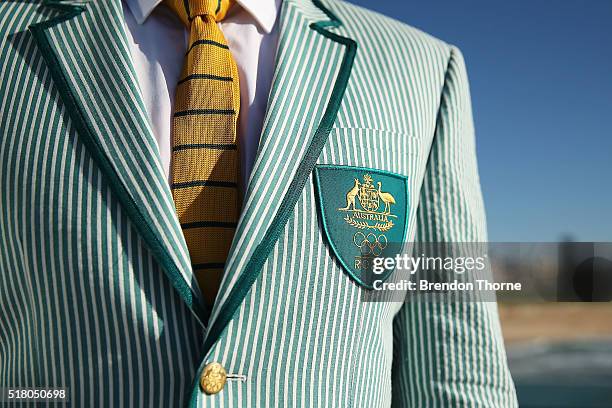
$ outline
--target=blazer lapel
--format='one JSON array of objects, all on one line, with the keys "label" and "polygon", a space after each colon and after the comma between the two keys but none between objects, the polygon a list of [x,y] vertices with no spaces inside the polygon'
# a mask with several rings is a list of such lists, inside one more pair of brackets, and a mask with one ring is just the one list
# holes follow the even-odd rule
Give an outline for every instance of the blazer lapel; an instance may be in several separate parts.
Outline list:
[{"label": "blazer lapel", "polygon": [[33,25],[30,29],[44,57],[70,118],[80,137],[110,182],[114,192],[156,259],[161,265],[181,297],[203,325],[208,314],[192,273],[189,256],[175,211],[170,191],[160,163],[159,154],[138,88],[126,40],[122,9],[120,0],[110,0],[64,5],[50,3],[46,5],[62,12],[59,17]]},{"label": "blazer lapel", "polygon": [[323,147],[336,117],[349,77],[357,45],[354,41],[328,30],[341,24],[336,17],[317,0],[288,0],[283,2],[280,19],[280,32],[275,71],[258,153],[247,191],[243,211],[232,246],[217,301],[213,309],[205,344],[205,351],[209,350],[232,317],[261,271],[269,254],[283,230]]}]

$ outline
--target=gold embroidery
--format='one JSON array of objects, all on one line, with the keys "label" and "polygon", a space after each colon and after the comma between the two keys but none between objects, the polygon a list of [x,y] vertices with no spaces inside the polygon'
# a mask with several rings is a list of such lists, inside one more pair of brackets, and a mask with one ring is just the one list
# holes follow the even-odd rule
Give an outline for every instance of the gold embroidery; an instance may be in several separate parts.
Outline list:
[{"label": "gold embroidery", "polygon": [[[378,189],[374,187],[374,179],[368,174],[364,174],[362,183],[355,177],[353,187],[346,194],[346,206],[338,210],[348,212],[343,219],[350,225],[358,229],[372,229],[384,232],[388,231],[393,228],[395,224],[391,218],[397,218],[397,216],[391,213],[391,207],[396,201],[392,194],[382,191],[382,182],[377,182]],[[381,203],[384,204],[384,208],[380,212]]]}]

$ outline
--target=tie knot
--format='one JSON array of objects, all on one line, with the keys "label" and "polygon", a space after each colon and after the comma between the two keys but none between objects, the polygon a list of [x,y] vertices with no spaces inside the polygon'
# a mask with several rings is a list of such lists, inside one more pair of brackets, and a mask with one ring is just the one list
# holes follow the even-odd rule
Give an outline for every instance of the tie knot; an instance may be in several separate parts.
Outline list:
[{"label": "tie knot", "polygon": [[164,2],[169,8],[175,12],[187,27],[189,27],[194,17],[199,16],[208,16],[218,22],[224,19],[227,12],[233,4],[235,0],[165,0]]}]

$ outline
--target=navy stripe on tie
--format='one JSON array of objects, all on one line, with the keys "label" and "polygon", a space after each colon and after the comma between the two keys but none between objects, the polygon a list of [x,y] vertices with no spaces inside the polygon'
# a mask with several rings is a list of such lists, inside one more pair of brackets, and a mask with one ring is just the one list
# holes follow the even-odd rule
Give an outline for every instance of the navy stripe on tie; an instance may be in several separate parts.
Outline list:
[{"label": "navy stripe on tie", "polygon": [[201,143],[197,144],[187,144],[177,145],[172,148],[172,151],[175,152],[184,150],[197,149],[202,149],[225,150],[237,150],[237,144],[223,144]]},{"label": "navy stripe on tie", "polygon": [[193,264],[192,267],[194,270],[207,269],[223,269],[225,265],[225,263],[202,263],[198,264]]},{"label": "navy stripe on tie", "polygon": [[189,229],[196,228],[211,227],[230,228],[234,228],[237,226],[237,222],[231,222],[209,221],[197,221],[199,222],[182,223],[181,226],[182,229]]},{"label": "navy stripe on tie", "polygon": [[174,183],[172,185],[172,189],[178,189],[199,186],[222,187],[237,188],[237,183],[233,182],[229,182],[208,180],[196,180],[194,181]]},{"label": "navy stripe on tie", "polygon": [[176,112],[174,113],[174,117],[188,116],[195,115],[212,115],[216,114],[223,115],[233,115],[236,113],[234,109],[195,109],[193,110],[188,110]]},{"label": "navy stripe on tie", "polygon": [[177,85],[179,85],[190,80],[197,79],[208,79],[230,82],[234,81],[232,77],[228,77],[220,76],[209,74],[192,74],[180,80]]},{"label": "navy stripe on tie", "polygon": [[211,45],[216,46],[223,49],[228,49],[229,51],[229,47],[225,44],[220,43],[212,40],[206,39],[201,39],[203,40],[198,40],[191,44],[191,45],[186,53],[186,56],[195,46],[202,45]]}]

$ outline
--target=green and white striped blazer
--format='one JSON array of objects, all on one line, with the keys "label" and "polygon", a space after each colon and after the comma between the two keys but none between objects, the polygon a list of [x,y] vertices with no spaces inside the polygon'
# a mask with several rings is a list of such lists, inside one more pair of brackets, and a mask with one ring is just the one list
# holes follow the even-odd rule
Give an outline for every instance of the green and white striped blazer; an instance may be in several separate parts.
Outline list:
[{"label": "green and white striped blazer", "polygon": [[[282,4],[275,72],[259,150],[217,302],[210,311],[203,304],[139,90],[126,41],[120,0],[55,2],[13,0],[0,2],[0,387],[68,387],[73,406],[138,406],[465,407],[514,407],[517,403],[507,365],[495,303],[432,304],[420,303],[361,302],[367,290],[353,280],[335,257],[320,224],[312,169],[323,164],[380,170],[408,177],[407,241],[485,241],[486,227],[477,171],[469,90],[462,54],[455,48],[399,22],[337,0],[287,0]],[[219,361],[231,376],[219,394],[205,395],[198,385],[203,366]]]}]

